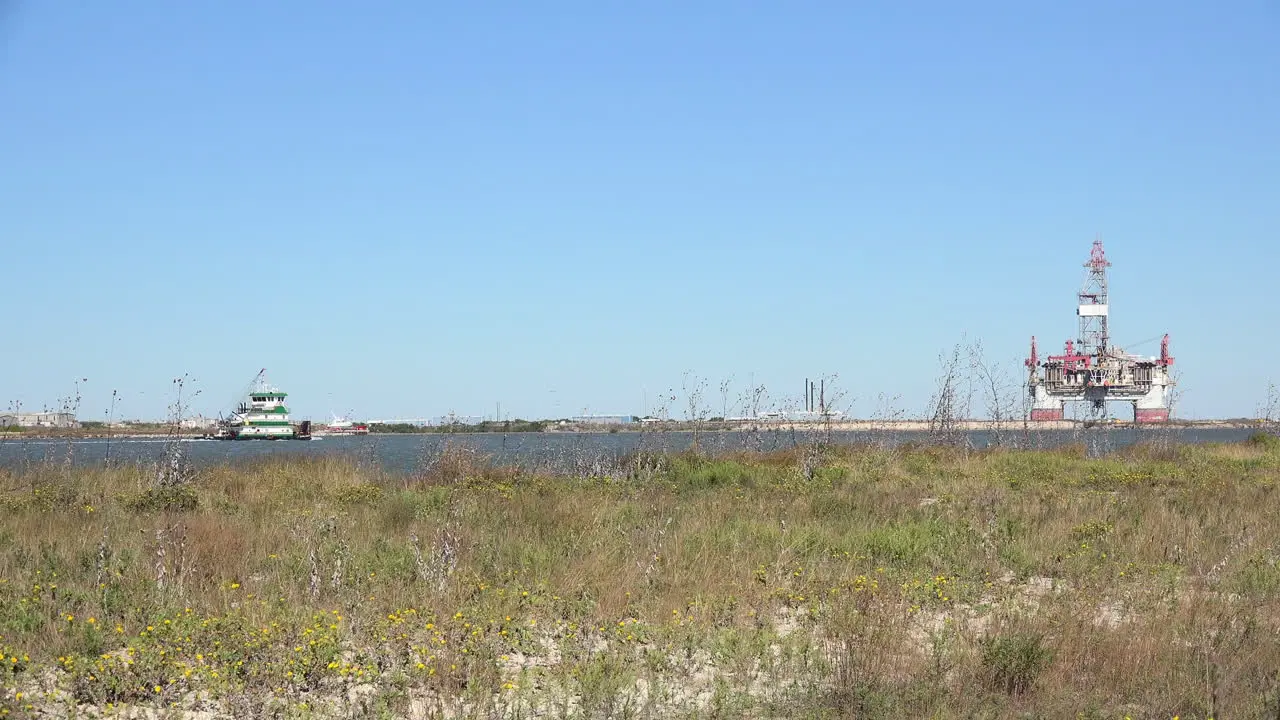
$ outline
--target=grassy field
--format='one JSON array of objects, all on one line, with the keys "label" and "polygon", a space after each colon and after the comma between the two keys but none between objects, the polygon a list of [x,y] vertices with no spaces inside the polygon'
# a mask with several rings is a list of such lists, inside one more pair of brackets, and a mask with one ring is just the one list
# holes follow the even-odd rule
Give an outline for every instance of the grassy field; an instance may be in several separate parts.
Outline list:
[{"label": "grassy field", "polygon": [[607,477],[544,477],[493,466],[463,450],[449,449],[417,476],[389,476],[353,458],[282,459],[201,469],[42,465],[0,471],[0,716],[117,716],[258,717],[631,717],[895,717],[1280,718],[1280,537],[1277,522],[1280,441],[1261,436],[1239,445],[1133,449],[1091,460],[1081,450],[965,452],[941,449],[807,448],[771,456],[638,456]]}]

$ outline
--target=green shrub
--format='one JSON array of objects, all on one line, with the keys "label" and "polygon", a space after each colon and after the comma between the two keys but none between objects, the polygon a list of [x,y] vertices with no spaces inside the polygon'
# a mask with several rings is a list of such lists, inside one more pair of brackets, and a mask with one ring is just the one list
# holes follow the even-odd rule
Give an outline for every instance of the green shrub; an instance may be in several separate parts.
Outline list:
[{"label": "green shrub", "polygon": [[196,510],[199,505],[199,499],[194,489],[187,485],[171,485],[154,487],[132,496],[125,498],[124,504],[128,509],[138,512],[152,512],[161,511],[188,512]]},{"label": "green shrub", "polygon": [[378,485],[367,483],[344,486],[336,493],[336,501],[345,506],[365,505],[377,502],[382,497],[382,489]]},{"label": "green shrub", "polygon": [[670,480],[680,486],[691,489],[708,489],[726,485],[733,486],[749,486],[754,484],[751,469],[734,460],[723,460],[684,455],[673,458],[668,474]]},{"label": "green shrub", "polygon": [[1237,591],[1252,597],[1273,597],[1280,594],[1280,558],[1268,550],[1252,555],[1234,575]]},{"label": "green shrub", "polygon": [[390,494],[382,504],[382,520],[387,528],[398,530],[407,529],[415,519],[424,513],[426,501],[422,494],[409,491],[402,491]]},{"label": "green shrub", "polygon": [[1053,658],[1053,651],[1046,646],[1043,637],[1037,634],[1016,632],[983,639],[981,659],[989,687],[1014,695],[1023,694],[1032,688],[1041,672],[1050,664]]},{"label": "green shrub", "polygon": [[1266,450],[1280,450],[1280,436],[1268,432],[1260,431],[1250,436],[1249,443],[1255,446],[1260,447]]}]

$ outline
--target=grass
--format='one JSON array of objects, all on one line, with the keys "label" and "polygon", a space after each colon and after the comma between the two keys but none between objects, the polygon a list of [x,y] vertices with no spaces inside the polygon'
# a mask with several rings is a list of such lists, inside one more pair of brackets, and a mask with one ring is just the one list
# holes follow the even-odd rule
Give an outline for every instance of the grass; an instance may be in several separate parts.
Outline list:
[{"label": "grass", "polygon": [[773,454],[638,456],[609,472],[580,477],[536,475],[449,450],[416,476],[388,475],[354,459],[289,457],[200,469],[189,484],[156,487],[153,469],[48,463],[0,471],[0,716],[125,714],[139,707],[243,717],[1058,717],[1139,718],[1275,717],[1280,710],[1280,546],[1274,531],[1280,446],[1262,439],[1234,445],[1135,448],[1093,460],[1080,449],[971,453],[934,449],[809,448]]}]

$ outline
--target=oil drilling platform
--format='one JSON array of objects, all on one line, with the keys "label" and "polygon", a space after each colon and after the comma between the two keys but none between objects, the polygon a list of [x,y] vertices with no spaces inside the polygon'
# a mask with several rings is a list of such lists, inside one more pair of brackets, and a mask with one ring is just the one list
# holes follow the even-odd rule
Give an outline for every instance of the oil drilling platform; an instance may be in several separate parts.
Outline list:
[{"label": "oil drilling platform", "polygon": [[1174,360],[1169,354],[1169,335],[1163,335],[1159,357],[1147,357],[1129,354],[1112,344],[1108,328],[1109,311],[1107,269],[1112,264],[1107,260],[1101,240],[1095,240],[1089,258],[1085,283],[1078,295],[1079,336],[1075,341],[1066,341],[1063,355],[1049,355],[1043,363],[1038,356],[1036,341],[1032,336],[1030,358],[1025,361],[1028,371],[1027,391],[1031,402],[1030,420],[1035,421],[1064,420],[1066,402],[1087,403],[1088,420],[1106,419],[1108,401],[1132,402],[1135,423],[1166,422],[1170,415],[1170,392],[1173,385],[1169,370]]}]

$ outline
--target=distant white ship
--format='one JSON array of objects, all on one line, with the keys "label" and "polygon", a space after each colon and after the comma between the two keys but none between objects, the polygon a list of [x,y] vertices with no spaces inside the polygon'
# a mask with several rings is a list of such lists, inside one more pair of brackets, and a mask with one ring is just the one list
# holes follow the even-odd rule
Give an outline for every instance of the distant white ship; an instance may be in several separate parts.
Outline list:
[{"label": "distant white ship", "polygon": [[358,423],[344,417],[335,414],[331,414],[331,421],[322,429],[317,430],[317,435],[368,435],[370,426],[366,423]]}]

